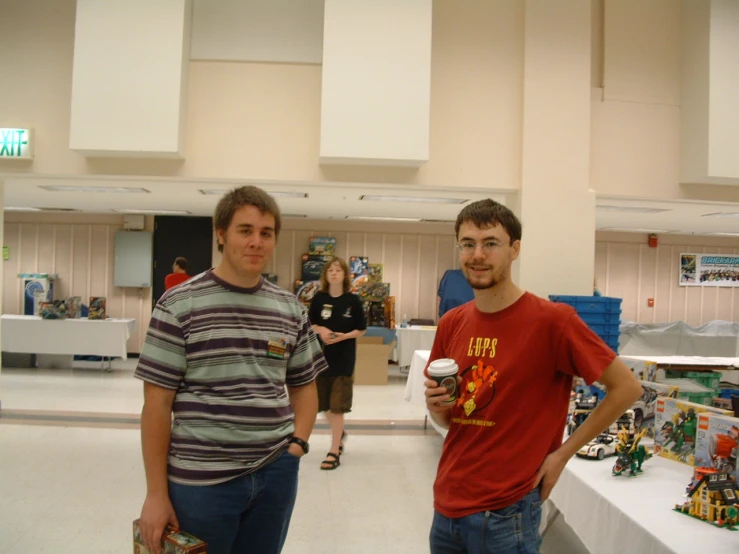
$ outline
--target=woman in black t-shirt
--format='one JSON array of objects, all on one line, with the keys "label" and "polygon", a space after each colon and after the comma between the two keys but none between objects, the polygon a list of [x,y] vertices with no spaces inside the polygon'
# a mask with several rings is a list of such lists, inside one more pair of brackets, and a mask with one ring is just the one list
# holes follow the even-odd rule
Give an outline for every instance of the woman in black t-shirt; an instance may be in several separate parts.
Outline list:
[{"label": "woman in black t-shirt", "polygon": [[364,310],[358,297],[351,292],[350,277],[348,266],[343,259],[336,257],[324,266],[320,279],[321,289],[312,300],[309,312],[309,316],[312,326],[324,345],[324,353],[329,369],[320,374],[316,380],[318,393],[319,412],[324,412],[332,430],[332,442],[330,450],[320,468],[326,470],[336,469],[340,464],[340,456],[343,451],[343,442],[346,437],[344,430],[344,414],[351,411],[353,390],[353,376],[356,357],[356,338],[364,334],[366,329]]}]

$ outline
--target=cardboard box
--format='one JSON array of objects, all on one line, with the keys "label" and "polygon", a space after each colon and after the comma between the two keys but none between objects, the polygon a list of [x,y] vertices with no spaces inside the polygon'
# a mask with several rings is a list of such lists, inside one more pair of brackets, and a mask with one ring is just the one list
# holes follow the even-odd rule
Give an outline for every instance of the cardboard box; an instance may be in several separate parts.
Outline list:
[{"label": "cardboard box", "polygon": [[357,354],[355,366],[354,381],[354,385],[388,385],[388,361],[395,342],[394,340],[389,344],[383,344],[383,338],[379,336],[362,336],[357,339]]},{"label": "cardboard box", "polygon": [[698,430],[695,453],[695,467],[708,467],[733,476],[736,481],[739,476],[737,469],[737,450],[739,443],[739,418],[707,413],[698,415]]},{"label": "cardboard box", "polygon": [[[203,541],[185,532],[176,530],[171,527],[167,527],[164,532],[162,538],[163,554],[207,554],[207,544]],[[140,534],[139,521],[138,519],[133,522],[133,550],[134,554],[150,554],[150,550],[145,546]]]},{"label": "cardboard box", "polygon": [[657,401],[655,424],[654,450],[657,455],[693,466],[695,465],[695,451],[698,427],[698,416],[703,413],[715,413],[721,415],[733,415],[728,411],[678,399],[659,397]]}]

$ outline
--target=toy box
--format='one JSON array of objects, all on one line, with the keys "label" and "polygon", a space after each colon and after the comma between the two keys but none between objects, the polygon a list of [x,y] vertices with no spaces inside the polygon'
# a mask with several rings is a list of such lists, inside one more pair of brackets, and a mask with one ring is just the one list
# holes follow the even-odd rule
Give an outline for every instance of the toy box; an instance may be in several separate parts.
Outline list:
[{"label": "toy box", "polygon": [[715,413],[721,415],[732,415],[729,412],[716,408],[672,398],[665,398],[659,397],[657,401],[655,424],[654,450],[657,455],[693,466],[695,465],[695,452],[698,424],[698,416],[702,413]]},{"label": "toy box", "polygon": [[310,254],[330,256],[335,256],[336,248],[336,238],[330,237],[311,237],[309,241],[309,250]]},{"label": "toy box", "polygon": [[309,281],[319,280],[324,267],[332,258],[332,256],[304,254],[302,256],[301,277],[300,279],[305,282],[311,282]]},{"label": "toy box", "polygon": [[106,310],[106,297],[90,297],[90,301],[88,315],[88,320],[102,320],[106,319],[107,315]]},{"label": "toy box", "polygon": [[65,301],[55,300],[57,301],[45,302],[39,302],[39,314],[42,319],[67,319],[67,310]]},{"label": "toy box", "polygon": [[736,481],[739,476],[737,469],[737,449],[739,442],[739,418],[707,413],[703,413],[698,415],[698,431],[695,452],[695,465],[701,467],[714,468],[720,473],[725,473],[733,476]]},{"label": "toy box", "polygon": [[369,263],[368,266],[368,279],[370,283],[375,282],[383,282],[383,264]]},{"label": "toy box", "polygon": [[657,366],[656,362],[636,358],[627,356],[622,356],[621,359],[632,371],[639,380],[646,381],[655,381],[657,374]]},{"label": "toy box", "polygon": [[647,431],[646,435],[650,437],[655,437],[655,417],[658,398],[677,398],[679,391],[678,387],[673,385],[641,380],[643,395],[631,406],[634,413],[634,424],[637,430],[646,429]]},{"label": "toy box", "polygon": [[66,303],[67,318],[80,318],[81,316],[82,301],[80,296],[74,296],[66,299],[65,303]]},{"label": "toy box", "polygon": [[350,256],[350,273],[355,277],[364,275],[368,275],[369,271],[369,262],[367,257],[359,256]]},{"label": "toy box", "polygon": [[[207,554],[207,544],[201,540],[187,533],[173,529],[172,527],[167,527],[164,532],[162,540],[162,550],[163,554]],[[145,545],[140,535],[139,520],[133,521],[133,550],[134,554],[150,554],[150,550]]]}]

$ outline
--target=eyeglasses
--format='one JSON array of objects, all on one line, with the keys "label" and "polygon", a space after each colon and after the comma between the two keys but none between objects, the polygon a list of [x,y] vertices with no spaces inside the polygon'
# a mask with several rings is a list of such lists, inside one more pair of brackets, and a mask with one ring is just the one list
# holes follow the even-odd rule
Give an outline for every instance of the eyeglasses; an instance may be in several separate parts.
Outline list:
[{"label": "eyeglasses", "polygon": [[[456,244],[456,248],[463,254],[470,255],[474,253],[478,247],[478,243],[471,241],[461,241]],[[495,241],[486,241],[480,244],[479,244],[485,254],[489,254],[498,250],[506,244]]]}]

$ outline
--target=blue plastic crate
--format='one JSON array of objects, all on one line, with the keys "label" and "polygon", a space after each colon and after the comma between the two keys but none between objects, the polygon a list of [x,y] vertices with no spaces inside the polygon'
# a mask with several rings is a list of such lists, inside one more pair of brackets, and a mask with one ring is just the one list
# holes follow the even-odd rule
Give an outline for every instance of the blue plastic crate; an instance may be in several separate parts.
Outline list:
[{"label": "blue plastic crate", "polygon": [[604,325],[615,325],[617,328],[620,324],[621,318],[621,313],[620,310],[616,312],[606,313],[585,312],[583,313],[578,312],[578,316],[588,325],[595,324]]},{"label": "blue plastic crate", "polygon": [[620,313],[622,300],[621,298],[589,296],[550,295],[549,299],[554,302],[564,303],[574,307],[578,314],[585,313]]},{"label": "blue plastic crate", "polygon": [[719,390],[719,396],[720,398],[731,399],[732,396],[739,396],[739,389],[733,388],[722,388],[720,389]]}]

